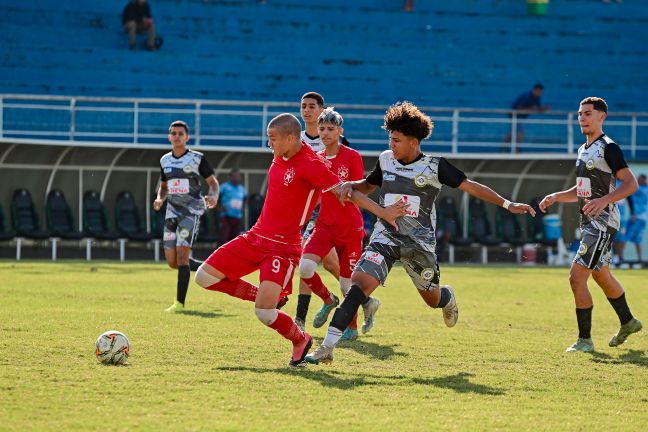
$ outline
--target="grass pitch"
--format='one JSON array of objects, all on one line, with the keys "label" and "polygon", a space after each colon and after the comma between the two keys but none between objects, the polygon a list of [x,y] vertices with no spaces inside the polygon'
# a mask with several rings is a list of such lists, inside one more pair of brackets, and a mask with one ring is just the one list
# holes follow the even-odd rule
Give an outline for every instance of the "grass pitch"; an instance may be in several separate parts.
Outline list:
[{"label": "grass pitch", "polygon": [[[562,352],[576,339],[576,323],[567,269],[504,267],[443,267],[441,281],[455,286],[460,308],[460,321],[454,329],[445,328],[439,311],[426,308],[401,267],[394,270],[386,286],[375,295],[383,301],[373,331],[354,342],[339,345],[333,365],[288,369],[290,344],[256,320],[252,304],[190,286],[187,313],[174,315],[163,312],[175,295],[175,272],[161,264],[77,263],[0,263],[0,430],[225,430],[229,431],[380,430],[646,430],[648,425],[648,329],[632,336],[620,348],[609,348],[606,343],[618,327],[617,317],[599,289],[590,283],[594,299],[593,335],[597,351],[592,354]],[[95,337],[110,328],[125,332],[131,340],[130,366],[101,366],[93,356]],[[624,285],[634,314],[648,324],[648,271],[616,271]],[[314,297],[308,319],[312,320],[321,303]],[[309,330],[320,342],[327,327],[313,330],[309,323]],[[295,295],[284,309],[294,315]],[[332,279],[327,274],[324,281],[333,288]]]}]

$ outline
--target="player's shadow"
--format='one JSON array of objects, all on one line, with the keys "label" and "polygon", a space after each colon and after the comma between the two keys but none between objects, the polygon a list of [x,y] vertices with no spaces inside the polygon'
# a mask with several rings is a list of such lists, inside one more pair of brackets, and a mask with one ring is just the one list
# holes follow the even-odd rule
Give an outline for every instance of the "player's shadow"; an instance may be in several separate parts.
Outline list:
[{"label": "player's shadow", "polygon": [[491,395],[495,396],[504,395],[505,391],[502,389],[475,383],[469,381],[469,377],[473,377],[475,375],[464,371],[456,374],[445,377],[429,378],[413,378],[414,383],[426,385],[432,385],[437,387],[450,389],[460,393],[474,393],[486,395]]},{"label": "player's shadow", "polygon": [[605,353],[595,351],[591,353],[593,362],[607,364],[630,364],[641,367],[648,368],[648,357],[644,350],[634,350],[632,349],[620,354],[617,358]]},{"label": "player's shadow", "polygon": [[467,378],[475,375],[463,372],[446,377],[426,378],[409,377],[405,375],[378,375],[365,372],[361,372],[356,375],[347,374],[333,370],[326,370],[326,366],[316,366],[310,365],[305,368],[291,368],[283,367],[271,369],[239,366],[225,367],[216,367],[215,370],[252,372],[262,374],[280,374],[295,377],[302,377],[316,382],[325,387],[330,387],[342,390],[351,390],[359,387],[370,386],[409,386],[413,384],[430,385],[441,388],[450,389],[460,393],[474,393],[486,395],[505,395],[505,390],[470,382]]},{"label": "player's shadow", "polygon": [[338,347],[355,351],[360,354],[369,356],[379,360],[388,360],[397,357],[405,357],[410,355],[406,352],[397,351],[396,349],[399,345],[394,344],[390,345],[382,345],[368,341],[364,338],[350,342],[341,342]]},{"label": "player's shadow", "polygon": [[185,310],[178,312],[181,315],[193,316],[203,318],[210,318],[208,319],[217,318],[225,318],[234,317],[234,315],[223,313],[219,311],[209,312],[194,310]]}]

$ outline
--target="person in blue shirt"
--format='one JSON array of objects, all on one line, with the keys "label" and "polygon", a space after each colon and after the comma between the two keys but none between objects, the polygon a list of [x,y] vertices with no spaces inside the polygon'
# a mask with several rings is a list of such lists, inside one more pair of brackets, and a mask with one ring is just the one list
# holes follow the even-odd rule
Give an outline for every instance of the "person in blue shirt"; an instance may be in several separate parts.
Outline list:
[{"label": "person in blue shirt", "polygon": [[[533,86],[533,89],[520,94],[511,105],[511,109],[517,111],[522,111],[515,114],[518,119],[524,119],[528,118],[530,112],[543,112],[552,108],[548,105],[542,105],[541,98],[544,88],[543,84],[538,83]],[[517,122],[517,132],[516,143],[522,143],[524,140],[525,133],[521,123]],[[511,143],[512,138],[512,133],[509,132],[505,140],[505,144]]]},{"label": "person in blue shirt", "polygon": [[235,169],[229,173],[229,181],[221,185],[220,196],[220,238],[221,244],[226,243],[238,236],[243,230],[243,223],[244,209],[247,197],[246,187],[241,184],[242,176],[239,170]]},{"label": "person in blue shirt", "polygon": [[634,211],[627,226],[625,237],[626,241],[635,244],[637,255],[637,259],[640,263],[643,261],[642,252],[642,244],[645,230],[648,219],[648,187],[645,174],[641,174],[638,178],[638,190],[632,195],[632,199],[634,206]]}]

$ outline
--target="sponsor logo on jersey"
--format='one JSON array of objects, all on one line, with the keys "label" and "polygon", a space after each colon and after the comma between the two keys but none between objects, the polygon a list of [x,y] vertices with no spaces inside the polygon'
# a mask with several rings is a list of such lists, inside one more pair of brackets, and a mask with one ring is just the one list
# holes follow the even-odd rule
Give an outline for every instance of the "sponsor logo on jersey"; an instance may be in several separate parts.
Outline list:
[{"label": "sponsor logo on jersey", "polygon": [[190,165],[185,165],[183,168],[183,170],[185,173],[189,173],[192,172],[192,166]]},{"label": "sponsor logo on jersey", "polygon": [[595,167],[595,163],[593,159],[589,159],[588,161],[587,159],[586,165],[585,163],[587,169],[590,170],[594,169]]},{"label": "sponsor logo on jersey", "polygon": [[368,261],[373,263],[377,265],[381,265],[383,263],[384,259],[384,258],[380,253],[376,252],[367,252],[364,258]]},{"label": "sponsor logo on jersey", "polygon": [[394,174],[383,173],[383,180],[386,181],[395,181],[396,178]]},{"label": "sponsor logo on jersey", "polygon": [[349,175],[349,171],[347,167],[343,166],[340,166],[338,169],[338,176],[341,180],[345,180],[347,179]]},{"label": "sponsor logo on jersey", "polygon": [[182,229],[181,231],[180,229],[179,235],[181,238],[186,239],[188,236],[189,238],[190,233],[188,229]]},{"label": "sponsor logo on jersey", "polygon": [[284,186],[288,186],[291,183],[295,176],[295,171],[292,167],[287,170],[286,171],[284,175]]},{"label": "sponsor logo on jersey", "polygon": [[402,200],[408,205],[405,215],[417,218],[419,216],[421,198],[415,195],[395,194],[387,193],[384,198],[384,203],[385,207],[386,207],[395,203]]},{"label": "sponsor logo on jersey", "polygon": [[582,256],[586,254],[588,250],[588,246],[583,242],[581,242],[577,252],[578,255]]},{"label": "sponsor logo on jersey", "polygon": [[189,179],[183,178],[176,178],[178,179],[173,179],[168,182],[168,193],[172,195],[179,194],[187,194],[190,192],[189,183]]},{"label": "sponsor logo on jersey", "polygon": [[428,184],[428,180],[426,176],[422,174],[418,174],[414,179],[414,182],[417,187],[423,187],[427,185]]},{"label": "sponsor logo on jersey", "polygon": [[164,170],[165,173],[169,173],[172,172],[173,168],[171,167],[165,167]]},{"label": "sponsor logo on jersey", "polygon": [[434,276],[434,270],[430,268],[426,268],[422,270],[420,274],[423,279],[427,281],[432,280],[432,279]]},{"label": "sponsor logo on jersey", "polygon": [[164,232],[163,237],[163,241],[171,241],[176,240],[176,234],[173,232]]},{"label": "sponsor logo on jersey", "polygon": [[577,177],[577,197],[587,198],[592,196],[591,183],[590,178],[586,177]]}]

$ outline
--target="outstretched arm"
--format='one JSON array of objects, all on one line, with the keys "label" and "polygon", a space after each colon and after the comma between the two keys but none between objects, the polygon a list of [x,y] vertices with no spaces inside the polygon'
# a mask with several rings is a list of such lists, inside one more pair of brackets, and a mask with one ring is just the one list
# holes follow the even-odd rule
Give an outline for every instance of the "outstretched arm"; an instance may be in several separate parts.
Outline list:
[{"label": "outstretched arm", "polygon": [[562,191],[553,193],[546,196],[542,200],[539,205],[540,210],[545,214],[547,208],[557,202],[578,202],[577,192],[577,188],[578,187],[574,186],[567,190]]},{"label": "outstretched arm", "polygon": [[505,208],[510,212],[516,214],[524,214],[529,213],[533,216],[535,216],[535,210],[527,204],[519,203],[513,203],[505,199],[489,187],[469,179],[465,179],[459,186],[460,189],[481,200],[486,201]]},{"label": "outstretched arm", "polygon": [[[346,182],[339,185],[330,191],[336,195],[341,202],[350,200],[360,207],[372,213],[392,225],[398,230],[397,225],[395,221],[406,213],[408,205],[403,201],[399,201],[387,207],[382,207],[374,201],[361,192],[353,188],[349,183],[356,183],[354,182]],[[361,180],[358,182],[363,182],[366,180]]]}]

